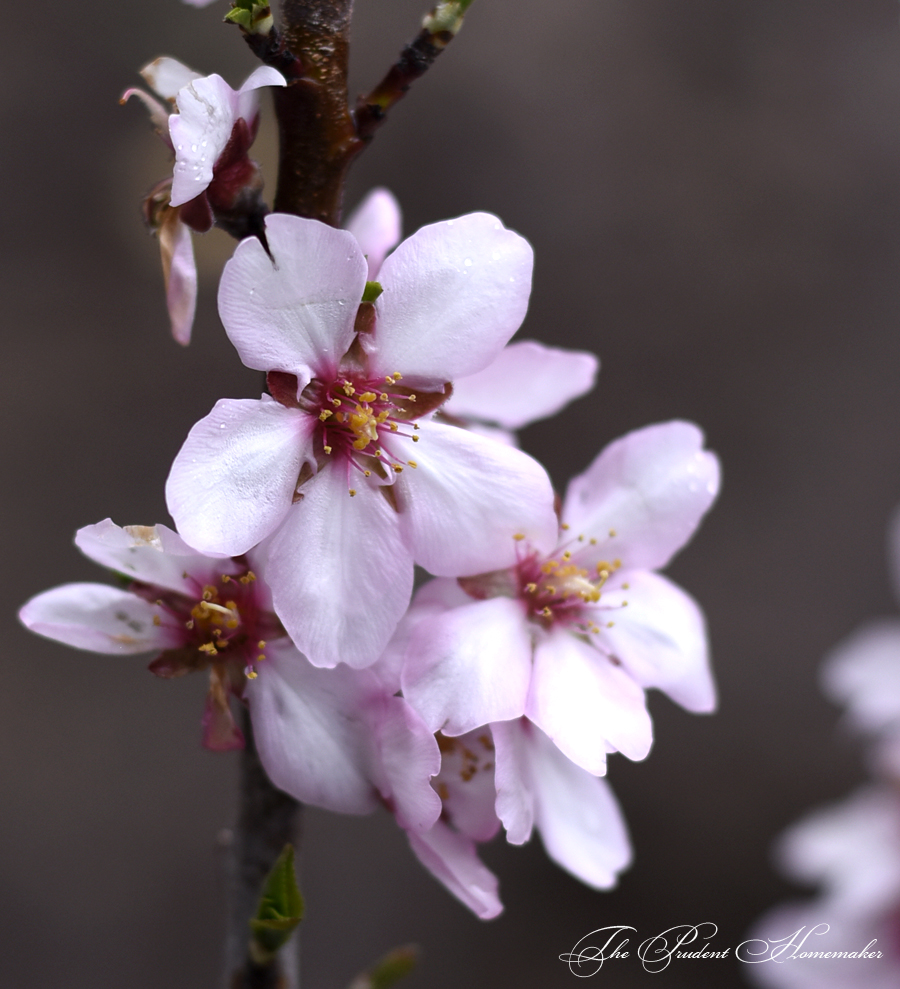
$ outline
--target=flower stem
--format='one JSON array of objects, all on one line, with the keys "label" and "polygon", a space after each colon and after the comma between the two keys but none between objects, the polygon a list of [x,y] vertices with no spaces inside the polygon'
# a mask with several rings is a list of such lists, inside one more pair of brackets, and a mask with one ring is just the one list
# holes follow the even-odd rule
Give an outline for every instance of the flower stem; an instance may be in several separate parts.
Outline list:
[{"label": "flower stem", "polygon": [[292,939],[270,965],[257,965],[249,955],[250,930],[249,921],[255,915],[265,879],[286,843],[296,844],[301,806],[296,800],[273,786],[263,768],[255,746],[249,712],[242,708],[241,725],[246,743],[240,757],[239,803],[238,820],[230,846],[228,877],[229,895],[229,918],[226,945],[226,989],[299,989],[296,943]]}]

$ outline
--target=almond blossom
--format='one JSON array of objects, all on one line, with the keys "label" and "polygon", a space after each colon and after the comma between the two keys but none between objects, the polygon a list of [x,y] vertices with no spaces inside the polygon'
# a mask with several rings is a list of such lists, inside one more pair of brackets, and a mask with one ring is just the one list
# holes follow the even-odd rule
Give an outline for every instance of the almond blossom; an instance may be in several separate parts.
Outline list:
[{"label": "almond blossom", "polygon": [[247,366],[267,371],[270,392],[259,400],[222,400],[193,428],[175,460],[167,484],[167,502],[182,537],[199,551],[236,556],[265,540],[261,569],[272,590],[275,611],[299,648],[318,666],[366,666],[378,659],[410,600],[414,562],[439,576],[470,575],[515,562],[519,538],[543,552],[552,548],[557,528],[550,482],[540,465],[523,453],[460,428],[435,422],[430,414],[449,396],[452,379],[476,373],[494,359],[525,317],[533,256],[528,243],[489,214],[475,214],[425,227],[398,247],[381,265],[375,302],[362,302],[369,268],[354,235],[311,220],[276,214],[266,217],[267,253],[254,237],[242,242],[224,270],[218,304],[226,331]]},{"label": "almond blossom", "polygon": [[[440,408],[438,415],[440,421],[461,425],[511,445],[516,444],[512,431],[557,413],[568,403],[585,394],[593,388],[599,364],[596,356],[588,352],[549,347],[535,341],[523,340],[507,344],[487,367],[471,375],[454,379],[453,392]],[[376,279],[384,259],[400,240],[401,214],[396,198],[385,188],[373,189],[347,220],[345,227],[355,236],[367,258],[369,279]]]},{"label": "almond blossom", "polygon": [[210,229],[216,219],[238,225],[237,235],[245,235],[236,216],[258,196],[262,183],[258,167],[247,156],[259,125],[259,87],[287,84],[282,74],[267,65],[256,69],[236,92],[217,74],[205,77],[172,58],[163,57],[145,66],[139,73],[164,102],[136,88],[127,89],[120,101],[124,102],[134,95],[146,105],[156,130],[175,155],[174,175],[157,185],[146,199],[145,212],[149,225],[158,232],[173,336],[180,344],[189,344],[196,304],[197,278],[190,231],[204,232]]},{"label": "almond blossom", "polygon": [[523,538],[515,563],[472,578],[432,581],[419,591],[388,652],[387,663],[402,664],[402,692],[432,730],[460,736],[482,725],[525,717],[545,733],[572,762],[597,776],[605,771],[607,751],[616,750],[635,760],[649,752],[653,734],[643,691],[656,686],[690,711],[709,712],[716,706],[702,611],[684,591],[657,573],[692,534],[718,491],[719,471],[716,456],[702,449],[702,433],[690,423],[673,422],[644,428],[613,443],[600,454],[586,472],[571,481],[562,509],[559,542],[550,554]]},{"label": "almond blossom", "polygon": [[324,670],[313,667],[295,647],[272,611],[269,589],[259,577],[253,552],[242,558],[214,558],[198,554],[168,527],[117,526],[109,519],[77,531],[76,544],[90,558],[127,578],[127,588],[91,583],[66,584],[38,595],[21,608],[20,619],[32,631],[83,650],[118,655],[158,654],[148,668],[159,677],[176,678],[190,672],[207,671],[210,684],[203,717],[203,744],[214,751],[241,748],[245,742],[228,703],[231,697],[250,705],[256,745],[265,769],[276,785],[302,801],[344,813],[365,813],[387,801],[406,828],[430,827],[440,812],[440,801],[428,783],[439,767],[439,753],[433,736],[400,698],[393,696],[397,685],[385,683],[371,671]]},{"label": "almond blossom", "polygon": [[524,719],[487,726],[454,738],[439,732],[437,738],[441,753],[441,767],[432,784],[442,801],[442,816],[429,830],[407,829],[411,847],[421,862],[459,899],[484,920],[501,913],[497,879],[478,859],[475,844],[492,839],[503,824],[510,844],[526,843],[536,825],[550,859],[587,884],[602,890],[614,885],[618,873],[630,863],[631,853],[626,828],[617,803],[606,781],[585,772],[563,756],[541,731]]}]

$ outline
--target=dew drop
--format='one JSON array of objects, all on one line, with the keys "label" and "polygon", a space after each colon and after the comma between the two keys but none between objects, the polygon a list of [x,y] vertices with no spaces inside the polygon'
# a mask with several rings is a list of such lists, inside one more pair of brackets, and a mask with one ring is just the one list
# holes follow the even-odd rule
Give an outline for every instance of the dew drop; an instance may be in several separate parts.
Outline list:
[{"label": "dew drop", "polygon": [[226,427],[224,423],[221,423],[219,426],[220,429],[225,429]]},{"label": "dew drop", "polygon": [[454,225],[454,221],[453,220],[449,220],[447,221],[446,222],[447,226],[452,226]]},{"label": "dew drop", "polygon": [[471,258],[465,258],[464,260],[464,264],[468,267],[472,266],[473,263]]},{"label": "dew drop", "polygon": [[501,259],[501,253],[498,251],[494,251],[492,254],[492,260],[497,261]]},{"label": "dew drop", "polygon": [[194,143],[191,147],[192,152],[196,153],[198,149],[198,146],[195,144]]}]

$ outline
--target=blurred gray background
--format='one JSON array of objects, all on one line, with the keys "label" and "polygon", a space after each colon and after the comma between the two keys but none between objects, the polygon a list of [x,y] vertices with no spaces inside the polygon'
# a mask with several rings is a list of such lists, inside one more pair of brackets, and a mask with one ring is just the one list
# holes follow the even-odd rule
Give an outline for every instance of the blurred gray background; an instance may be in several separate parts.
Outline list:
[{"label": "blurred gray background", "polygon": [[[864,618],[897,610],[885,574],[884,529],[900,489],[900,9],[887,0],[476,0],[460,37],[400,106],[353,173],[348,206],[374,184],[387,184],[403,202],[406,227],[486,208],[530,239],[537,253],[534,292],[523,335],[600,354],[599,388],[556,419],[525,430],[523,443],[563,486],[611,438],[648,423],[681,416],[700,422],[724,464],[724,493],[699,535],[669,571],[705,605],[721,692],[720,712],[701,719],[653,696],[657,743],[643,765],[614,757],[609,775],[632,829],[637,861],[613,893],[593,893],[548,863],[537,840],[522,850],[496,843],[483,854],[500,876],[507,912],[497,922],[478,923],[420,868],[387,815],[352,820],[312,810],[306,817],[302,883],[310,909],[303,933],[304,989],[340,989],[372,958],[406,940],[424,945],[424,962],[408,989],[511,986],[546,989],[577,984],[557,957],[595,927],[630,923],[645,937],[679,923],[718,923],[718,947],[736,946],[761,910],[793,893],[768,864],[772,837],[812,805],[841,797],[863,776],[857,745],[837,730],[838,713],[817,693],[817,666],[823,653]],[[70,544],[75,528],[110,516],[120,524],[167,522],[162,490],[168,467],[190,426],[220,398],[258,395],[258,374],[242,368],[215,315],[216,274],[232,244],[216,231],[199,243],[203,277],[194,345],[184,352],[168,336],[157,248],[139,222],[139,198],[168,168],[140,105],[116,103],[143,63],[164,52],[237,84],[254,65],[234,29],[219,25],[225,2],[198,12],[173,0],[95,5],[59,0],[16,12],[2,56],[3,302],[4,667],[0,705],[3,800],[0,816],[0,985],[14,989],[194,989],[218,985],[223,904],[216,834],[233,819],[235,758],[199,748],[203,680],[159,681],[138,661],[81,654],[28,636],[13,613],[28,596],[62,581],[104,579]],[[352,89],[371,86],[420,23],[422,0],[357,0]],[[685,960],[652,977],[629,961],[594,976],[597,986],[728,987],[742,984],[741,965]],[[274,187],[273,143],[265,136],[257,150]]]}]

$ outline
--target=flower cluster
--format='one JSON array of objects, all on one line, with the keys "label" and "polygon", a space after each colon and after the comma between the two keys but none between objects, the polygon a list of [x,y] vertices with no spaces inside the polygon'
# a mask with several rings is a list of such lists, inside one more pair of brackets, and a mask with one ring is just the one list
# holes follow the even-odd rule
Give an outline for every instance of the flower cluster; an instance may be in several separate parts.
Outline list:
[{"label": "flower cluster", "polygon": [[[754,965],[754,974],[760,985],[783,989],[890,989],[900,981],[900,724],[900,618],[868,622],[838,645],[826,659],[821,672],[824,690],[833,700],[846,705],[845,722],[868,739],[867,760],[875,779],[842,802],[815,812],[791,827],[780,839],[776,852],[782,870],[797,881],[822,887],[818,896],[809,901],[778,906],[757,923],[753,936],[771,944],[788,940],[797,931],[808,936],[801,948],[785,951],[781,964]],[[900,577],[900,512],[890,529],[889,548],[893,572]],[[800,950],[821,952],[820,957],[804,957],[801,964],[789,964]],[[858,952],[867,949],[878,956],[861,963]]]},{"label": "flower cluster", "polygon": [[[165,497],[176,527],[120,527],[108,520],[78,531],[75,542],[86,555],[120,575],[124,585],[71,584],[40,594],[21,608],[22,621],[36,632],[80,648],[115,654],[153,653],[150,671],[167,679],[202,670],[210,677],[202,740],[212,750],[244,744],[235,709],[248,707],[261,760],[275,785],[299,799],[337,811],[362,814],[380,803],[393,813],[419,859],[481,918],[500,913],[496,879],[479,861],[475,847],[502,829],[518,845],[537,828],[552,859],[594,888],[610,887],[631,856],[624,820],[603,775],[610,752],[641,760],[653,742],[644,691],[655,686],[690,711],[708,712],[716,705],[702,612],[685,592],[658,573],[691,536],[718,492],[718,464],[691,423],[671,422],[633,432],[596,455],[559,503],[545,469],[518,447],[514,430],[556,412],[592,387],[598,364],[593,355],[511,340],[526,316],[533,250],[491,214],[475,213],[425,227],[400,244],[399,210],[385,190],[373,192],[341,230],[311,219],[259,210],[260,175],[247,156],[257,125],[257,89],[285,82],[273,69],[258,69],[236,93],[217,76],[202,77],[165,58],[143,70],[146,81],[170,106],[136,90],[175,156],[174,175],[152,194],[167,274],[169,307],[177,340],[188,342],[196,281],[188,232],[218,223],[240,231],[239,217],[256,217],[222,274],[217,304],[225,331],[244,364],[265,373],[267,390],[260,398],[223,398],[189,433],[170,470]],[[415,565],[432,575],[413,597]]]}]

